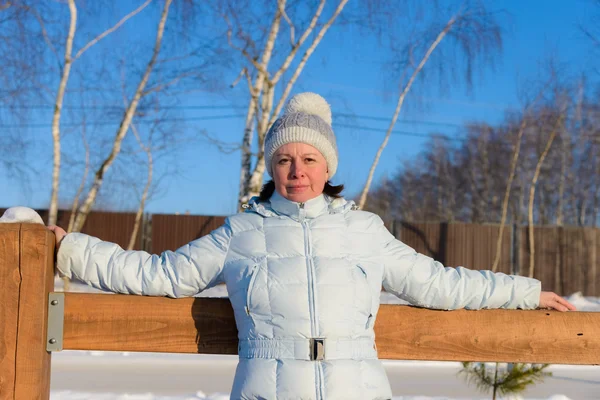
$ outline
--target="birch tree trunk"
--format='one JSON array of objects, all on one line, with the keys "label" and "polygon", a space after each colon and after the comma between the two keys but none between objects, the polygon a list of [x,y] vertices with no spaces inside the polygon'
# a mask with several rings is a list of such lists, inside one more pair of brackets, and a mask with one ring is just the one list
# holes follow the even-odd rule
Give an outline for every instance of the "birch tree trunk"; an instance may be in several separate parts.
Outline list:
[{"label": "birch tree trunk", "polygon": [[286,0],[280,0],[278,3],[279,6],[270,28],[268,37],[261,57],[260,68],[257,68],[254,84],[249,84],[250,100],[246,117],[242,146],[242,157],[238,201],[238,210],[241,210],[241,205],[249,200],[248,193],[248,187],[252,162],[252,151],[251,151],[254,129],[254,119],[257,112],[259,98],[263,91],[264,82],[269,78],[266,73],[271,59],[276,39],[279,33],[281,18],[281,9],[285,7]]},{"label": "birch tree trunk", "polygon": [[450,30],[456,21],[456,16],[450,19],[444,28],[430,46],[418,65],[413,72],[409,80],[400,94],[393,116],[387,131],[385,137],[378,150],[369,172],[366,183],[362,191],[359,202],[358,207],[363,209],[366,204],[369,190],[372,183],[373,176],[381,155],[387,144],[400,112],[405,98],[407,94],[410,90],[415,79],[424,66],[435,49]]},{"label": "birch tree trunk", "polygon": [[151,0],[146,0],[144,3],[121,19],[113,26],[100,34],[90,41],[72,57],[73,43],[76,31],[77,17],[77,9],[74,0],[68,0],[70,15],[70,24],[65,49],[64,64],[55,102],[52,125],[53,151],[53,163],[52,186],[51,197],[49,209],[48,224],[55,225],[57,220],[58,208],[58,198],[60,178],[61,151],[60,140],[60,122],[65,92],[73,62],[82,56],[86,51],[122,26],[124,23],[137,14],[150,4]]},{"label": "birch tree trunk", "polygon": [[141,98],[159,54],[167,18],[169,10],[172,0],[165,0],[160,20],[158,26],[154,49],[152,56],[138,85],[134,95],[126,110],[116,134],[111,152],[98,169],[95,174],[94,182],[87,196],[79,210],[73,228],[74,231],[80,231],[83,226],[90,211],[95,201],[99,191],[103,183],[104,175],[120,152],[121,144],[129,129]]},{"label": "birch tree trunk", "polygon": [[134,227],[126,250],[133,250],[139,230],[143,215],[150,187],[151,187],[153,176],[153,160],[151,144],[147,146],[144,145],[140,136],[134,124],[130,126],[139,145],[146,154],[148,163],[147,177],[147,181],[140,200],[140,204],[137,211],[134,223]]},{"label": "birch tree trunk", "polygon": [[68,4],[70,13],[70,22],[65,49],[64,64],[55,102],[52,124],[53,152],[53,161],[52,188],[48,219],[48,225],[55,225],[57,221],[58,207],[58,199],[60,175],[61,154],[60,137],[60,120],[65,91],[69,77],[72,63],[72,53],[73,41],[75,36],[77,20],[77,9],[74,0],[68,0]]},{"label": "birch tree trunk", "polygon": [[564,217],[563,215],[564,201],[564,195],[566,179],[567,153],[568,148],[567,143],[567,137],[561,137],[562,146],[561,159],[561,164],[559,185],[558,198],[557,210],[556,225],[562,226]]},{"label": "birch tree trunk", "polygon": [[259,152],[257,158],[257,162],[248,186],[248,192],[250,196],[257,196],[260,192],[264,174],[266,168],[264,156],[264,142],[268,127],[268,122],[270,111],[273,107],[274,87],[269,85],[267,91],[263,96],[262,107],[262,113],[258,123],[257,131],[260,133],[258,139]]},{"label": "birch tree trunk", "polygon": [[511,163],[511,167],[503,201],[501,220],[500,221],[499,233],[496,246],[496,253],[492,269],[493,273],[497,271],[501,255],[503,233],[507,215],[508,206],[512,184],[515,174],[520,151],[522,138],[527,122],[527,115],[523,115],[521,124],[520,125],[515,144],[513,148],[513,157]]},{"label": "birch tree trunk", "polygon": [[522,117],[522,119],[517,136],[516,142],[513,148],[513,158],[511,162],[511,167],[503,201],[502,214],[500,223],[499,234],[496,247],[496,253],[492,269],[493,273],[497,271],[501,255],[503,233],[507,215],[508,205],[510,198],[511,189],[515,174],[521,146],[522,137],[527,125],[527,121],[529,117],[529,112],[540,98],[550,82],[548,81],[538,93],[536,97],[526,109]]},{"label": "birch tree trunk", "polygon": [[[269,81],[267,90],[263,88],[263,99],[261,99],[261,115],[257,123],[257,130],[259,149],[255,167],[249,177],[246,187],[247,191],[239,200],[246,199],[259,194],[263,179],[265,170],[264,150],[263,146],[266,134],[269,128],[277,118],[283,107],[290,93],[308,60],[314,52],[316,48],[344,8],[349,0],[341,0],[331,16],[314,37],[312,42],[304,53],[297,66],[282,92],[277,104],[273,111],[275,89],[283,75],[288,69],[302,46],[312,33],[316,26],[324,8],[325,0],[321,0],[307,28],[298,40],[293,46],[280,67]],[[283,16],[286,11],[279,7]]]},{"label": "birch tree trunk", "polygon": [[533,279],[534,273],[535,251],[534,235],[534,231],[533,208],[536,184],[540,174],[541,168],[555,138],[560,124],[561,124],[562,116],[561,116],[554,127],[551,133],[544,150],[538,161],[533,178],[531,183],[528,210],[528,228],[530,249],[529,266],[529,277]]},{"label": "birch tree trunk", "polygon": [[79,205],[79,200],[82,193],[85,187],[89,171],[90,159],[90,151],[86,136],[86,125],[85,120],[82,124],[82,139],[85,151],[85,165],[84,170],[80,184],[73,200],[71,210],[67,232],[72,232],[75,219]]}]

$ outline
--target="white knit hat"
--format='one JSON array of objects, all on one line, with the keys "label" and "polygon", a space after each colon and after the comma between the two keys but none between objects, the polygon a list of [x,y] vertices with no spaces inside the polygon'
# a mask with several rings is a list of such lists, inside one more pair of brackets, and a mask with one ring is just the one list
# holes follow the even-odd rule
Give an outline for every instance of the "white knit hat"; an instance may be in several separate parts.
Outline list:
[{"label": "white knit hat", "polygon": [[318,94],[307,92],[298,94],[291,98],[287,105],[283,115],[275,121],[266,135],[264,148],[266,168],[269,175],[273,177],[271,161],[278,148],[287,143],[304,143],[315,147],[324,157],[327,163],[330,180],[337,170],[338,160],[338,153],[335,136],[331,126],[332,121],[331,110],[325,99]]}]

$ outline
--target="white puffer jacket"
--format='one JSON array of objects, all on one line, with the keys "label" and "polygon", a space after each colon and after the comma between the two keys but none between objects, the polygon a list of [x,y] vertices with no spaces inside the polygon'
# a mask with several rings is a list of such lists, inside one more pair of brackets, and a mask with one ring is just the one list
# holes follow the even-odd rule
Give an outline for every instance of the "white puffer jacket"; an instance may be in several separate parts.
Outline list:
[{"label": "white puffer jacket", "polygon": [[374,345],[374,325],[378,309],[381,284],[388,291],[416,305],[440,309],[520,308],[529,309],[537,307],[540,293],[540,282],[536,280],[461,268],[447,268],[398,241],[386,229],[377,214],[355,210],[354,203],[341,199],[333,200],[323,195],[304,203],[291,202],[275,193],[268,203],[252,202],[247,212],[230,217],[223,226],[177,250],[154,255],[138,251],[124,251],[119,246],[82,234],[69,234],[64,239],[58,255],[58,268],[64,275],[82,280],[95,287],[121,293],[177,297],[192,296],[209,287],[225,281],[234,311],[239,334],[239,360],[231,395],[231,399],[391,399],[390,386]]}]

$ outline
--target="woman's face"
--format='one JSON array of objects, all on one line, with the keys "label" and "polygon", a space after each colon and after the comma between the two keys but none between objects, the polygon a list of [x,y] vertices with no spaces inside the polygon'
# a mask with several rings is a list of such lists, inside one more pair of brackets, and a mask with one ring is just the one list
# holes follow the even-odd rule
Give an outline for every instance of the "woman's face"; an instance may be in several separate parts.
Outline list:
[{"label": "woman's face", "polygon": [[277,192],[287,199],[296,202],[305,202],[322,194],[325,184],[328,179],[328,173],[326,160],[323,156],[317,149],[310,145],[302,143],[288,143],[278,148],[272,159],[273,178]]}]

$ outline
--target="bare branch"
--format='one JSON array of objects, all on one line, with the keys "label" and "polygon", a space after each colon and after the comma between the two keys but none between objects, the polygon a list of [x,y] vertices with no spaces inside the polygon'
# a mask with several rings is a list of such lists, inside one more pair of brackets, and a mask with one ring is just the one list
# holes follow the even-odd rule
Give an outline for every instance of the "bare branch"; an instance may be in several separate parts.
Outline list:
[{"label": "bare branch", "polygon": [[457,20],[457,16],[453,16],[439,34],[430,46],[418,65],[413,72],[409,80],[405,86],[399,97],[395,111],[385,137],[377,152],[373,163],[370,169],[366,183],[361,194],[358,206],[363,209],[367,200],[367,196],[372,182],[373,176],[381,155],[387,144],[400,112],[406,96],[410,90],[414,81],[426,63],[433,52],[449,31]]},{"label": "bare branch", "polygon": [[237,143],[226,142],[215,138],[210,135],[205,131],[200,131],[200,134],[205,137],[208,142],[213,145],[222,153],[227,154],[231,154],[243,149],[241,144]]},{"label": "bare branch", "polygon": [[140,81],[133,97],[127,108],[115,137],[112,149],[110,153],[96,172],[94,182],[79,212],[75,222],[74,230],[79,231],[82,227],[96,199],[99,190],[103,183],[104,175],[120,151],[122,142],[130,126],[145,87],[158,57],[160,50],[166,22],[169,10],[172,0],[165,0],[165,3],[157,30],[155,44],[152,56]]},{"label": "bare branch", "polygon": [[307,49],[292,76],[288,82],[273,113],[272,114],[268,126],[272,125],[278,116],[294,85],[308,60],[326,33],[347,4],[348,0],[341,0],[333,14],[327,22],[323,26],[315,37],[309,48]]},{"label": "bare branch", "polygon": [[266,68],[262,65],[257,62],[255,58],[254,58],[244,49],[238,47],[234,45],[231,39],[231,30],[230,28],[227,32],[227,36],[229,45],[234,49],[237,50],[242,53],[247,60],[259,71],[264,75],[268,77],[269,74]]},{"label": "bare branch", "polygon": [[252,85],[252,82],[250,74],[248,70],[246,68],[244,75],[245,75],[248,86],[250,92],[253,93],[254,89]]},{"label": "bare branch", "polygon": [[132,131],[139,145],[145,152],[147,156],[148,162],[147,181],[140,200],[140,204],[136,213],[133,230],[126,250],[133,250],[135,244],[142,218],[148,196],[149,190],[151,186],[153,177],[153,161],[151,145],[145,146],[142,141],[135,125],[132,122],[131,127]]},{"label": "bare branch", "polygon": [[39,13],[35,9],[30,7],[25,6],[22,8],[34,15],[40,26],[44,40],[52,52],[55,56],[58,63],[60,69],[62,69],[62,65],[58,54],[47,33],[44,22],[42,18]]},{"label": "bare branch", "polygon": [[295,28],[293,23],[287,14],[285,10],[285,6],[284,3],[286,3],[279,0],[278,0],[278,4],[279,10],[283,17],[286,21],[288,24],[290,28],[290,43],[293,47],[295,43]]},{"label": "bare branch", "polygon": [[145,96],[151,93],[161,91],[168,87],[178,83],[181,79],[188,77],[197,75],[197,72],[187,72],[181,74],[170,80],[164,83],[156,85],[149,89],[144,91],[141,96]]},{"label": "bare branch", "polygon": [[84,146],[85,152],[85,165],[84,170],[80,184],[75,195],[72,203],[71,212],[68,225],[67,232],[72,232],[73,227],[75,219],[79,205],[79,201],[82,193],[85,187],[89,171],[90,163],[90,150],[89,145],[86,138],[86,123],[85,118],[82,122],[82,141]]},{"label": "bare branch", "polygon": [[595,46],[600,47],[600,39],[594,35],[591,31],[583,27],[580,27],[581,30],[584,34],[586,36],[590,39]]},{"label": "bare branch", "polygon": [[[325,4],[325,0],[321,0],[318,7],[313,16],[309,25],[298,41],[298,43],[292,43],[292,49],[286,58],[284,62],[280,68],[273,77],[272,81],[276,83],[287,70],[289,66],[295,57],[298,51],[312,32],[314,29],[322,13]],[[333,22],[344,6],[341,1],[341,9],[339,5],[338,7],[339,11],[336,10],[336,12],[330,21]],[[282,8],[280,4],[280,9]]]},{"label": "bare branch", "polygon": [[529,277],[533,278],[534,274],[535,258],[534,225],[533,220],[533,206],[535,195],[536,184],[540,174],[541,168],[557,134],[563,118],[564,110],[562,110],[555,124],[546,144],[545,148],[538,161],[535,170],[531,183],[528,209],[529,233],[529,250],[530,254]]},{"label": "bare branch", "polygon": [[[253,85],[250,79],[250,74],[247,73],[248,83],[251,95],[246,118],[243,138],[242,143],[242,157],[239,188],[238,202],[238,206],[241,210],[241,205],[246,201],[248,190],[252,176],[251,172],[252,158],[251,148],[254,130],[253,127],[253,122],[258,113],[259,107],[258,105],[259,97],[263,91],[264,84],[269,82],[269,78],[268,74],[263,74],[259,68]],[[281,18],[281,14],[278,10],[275,14],[269,30],[269,34],[262,53],[261,60],[262,69],[266,70],[271,59],[276,39],[279,32]],[[280,0],[279,6],[284,7],[285,0]]]},{"label": "bare branch", "polygon": [[230,84],[230,88],[234,88],[241,79],[242,77],[247,75],[247,68],[245,67],[244,66],[234,81]]},{"label": "bare branch", "polygon": [[501,255],[502,243],[504,227],[506,220],[511,190],[516,170],[521,147],[522,138],[528,122],[530,111],[541,97],[546,88],[550,84],[549,80],[538,93],[536,97],[530,105],[525,110],[519,129],[513,151],[513,158],[512,158],[508,181],[506,187],[503,204],[498,238],[496,248],[496,253],[493,265],[491,271],[496,272],[499,265]]},{"label": "bare branch", "polygon": [[104,38],[122,26],[126,21],[140,12],[147,6],[149,5],[152,0],[146,0],[142,5],[130,13],[125,16],[112,27],[105,31],[89,42],[82,48],[77,52],[73,59],[74,60],[78,59],[81,55],[91,47],[96,44]]},{"label": "bare branch", "polygon": [[60,121],[63,101],[73,59],[71,58],[73,42],[76,30],[77,16],[77,9],[74,0],[69,0],[70,20],[69,31],[66,42],[64,60],[64,66],[56,97],[52,125],[53,151],[53,164],[52,185],[51,198],[48,219],[48,225],[52,225],[56,224],[58,211],[58,199],[60,172]]}]

